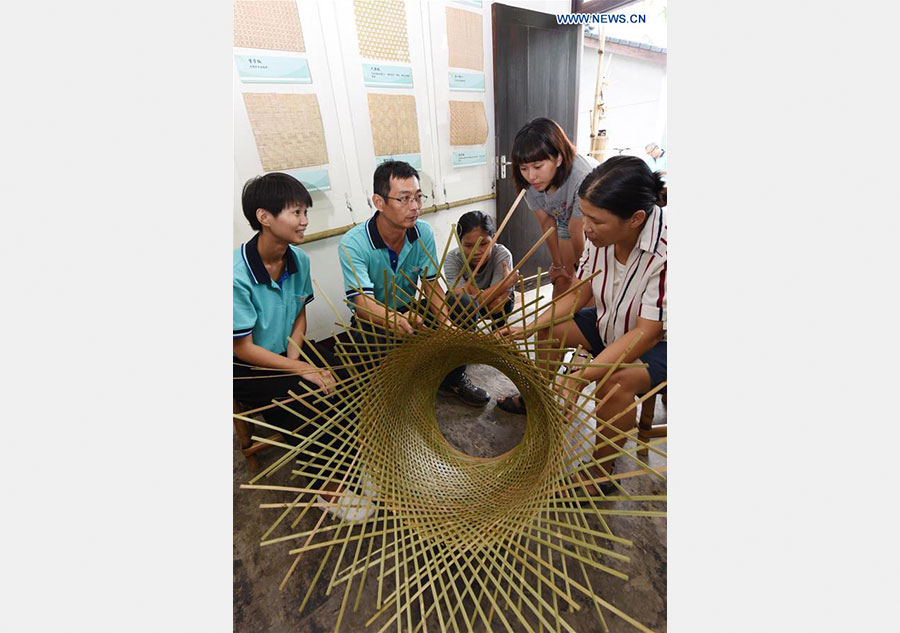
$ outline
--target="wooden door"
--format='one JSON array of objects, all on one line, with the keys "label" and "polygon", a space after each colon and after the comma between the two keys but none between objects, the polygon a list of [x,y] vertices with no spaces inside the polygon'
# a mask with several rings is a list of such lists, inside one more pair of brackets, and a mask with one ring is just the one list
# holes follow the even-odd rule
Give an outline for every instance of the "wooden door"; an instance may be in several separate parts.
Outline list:
[{"label": "wooden door", "polygon": [[[495,117],[497,169],[497,223],[501,223],[518,193],[510,165],[506,165],[505,174],[501,160],[511,161],[510,155],[515,134],[528,121],[541,116],[551,118],[559,123],[571,140],[576,138],[579,69],[578,48],[582,43],[582,27],[575,25],[557,25],[555,15],[494,3],[492,9]],[[539,223],[523,200],[498,241],[509,248],[516,263],[542,235]],[[551,264],[549,250],[542,246],[520,270],[524,276],[533,275],[539,265],[546,272]]]}]

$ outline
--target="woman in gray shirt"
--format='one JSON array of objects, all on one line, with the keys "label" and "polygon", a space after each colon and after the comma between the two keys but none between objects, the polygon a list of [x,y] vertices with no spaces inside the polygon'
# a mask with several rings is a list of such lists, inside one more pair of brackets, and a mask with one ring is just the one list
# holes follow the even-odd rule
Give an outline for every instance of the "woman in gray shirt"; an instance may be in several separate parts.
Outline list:
[{"label": "woman in gray shirt", "polygon": [[[494,326],[501,327],[514,305],[513,288],[517,277],[509,275],[513,268],[512,254],[504,245],[493,244],[489,255],[472,280],[471,273],[483,256],[495,232],[493,219],[481,211],[472,211],[464,214],[459,218],[456,229],[462,247],[448,253],[443,266],[444,276],[450,289],[448,297],[456,307],[455,314],[490,315]],[[478,311],[471,305],[474,301],[478,306]]]},{"label": "woman in gray shirt", "polygon": [[557,231],[546,240],[552,259],[549,275],[553,288],[552,295],[554,299],[569,288],[574,277],[575,267],[581,256],[585,246],[582,215],[578,200],[577,192],[583,180],[599,163],[592,158],[576,154],[576,149],[558,123],[548,118],[537,118],[520,129],[515,138],[511,154],[513,175],[520,189],[526,188],[525,201],[535,214],[544,232],[554,226]]}]

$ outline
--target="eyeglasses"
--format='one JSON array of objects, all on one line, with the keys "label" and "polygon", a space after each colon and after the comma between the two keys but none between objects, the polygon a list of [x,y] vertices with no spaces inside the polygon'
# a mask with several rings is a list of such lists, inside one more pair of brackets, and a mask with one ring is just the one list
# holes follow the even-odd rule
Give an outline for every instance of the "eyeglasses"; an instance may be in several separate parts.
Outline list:
[{"label": "eyeglasses", "polygon": [[399,198],[390,196],[385,196],[385,198],[398,201],[403,205],[408,205],[411,201],[415,201],[417,204],[422,205],[428,198],[428,196],[424,194],[418,194],[414,196],[407,195]]}]

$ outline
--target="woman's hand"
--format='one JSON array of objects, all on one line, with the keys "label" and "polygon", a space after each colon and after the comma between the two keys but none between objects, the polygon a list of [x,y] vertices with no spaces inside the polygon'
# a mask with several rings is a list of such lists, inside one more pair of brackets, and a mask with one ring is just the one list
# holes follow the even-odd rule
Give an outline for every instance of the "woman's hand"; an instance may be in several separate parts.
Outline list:
[{"label": "woman's hand", "polygon": [[561,278],[571,282],[572,276],[568,271],[565,266],[561,266],[557,267],[555,264],[551,266],[549,273],[550,282],[555,284],[557,280]]},{"label": "woman's hand", "polygon": [[526,338],[525,329],[523,326],[510,326],[508,325],[501,328],[496,329],[494,333],[503,339],[510,339],[514,340],[519,339]]}]

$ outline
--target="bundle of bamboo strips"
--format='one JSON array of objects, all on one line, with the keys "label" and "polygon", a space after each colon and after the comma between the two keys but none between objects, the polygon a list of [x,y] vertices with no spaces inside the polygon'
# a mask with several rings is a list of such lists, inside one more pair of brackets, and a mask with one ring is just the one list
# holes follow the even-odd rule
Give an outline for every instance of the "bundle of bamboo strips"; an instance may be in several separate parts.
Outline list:
[{"label": "bundle of bamboo strips", "polygon": [[[344,594],[334,631],[339,631],[353,586],[355,612],[368,574],[377,574],[376,610],[366,625],[382,620],[379,633],[388,629],[414,631],[436,625],[440,631],[471,631],[474,627],[511,629],[511,620],[527,628],[574,631],[561,614],[581,607],[573,595],[580,592],[594,606],[603,631],[609,630],[604,614],[612,613],[642,631],[650,630],[596,593],[589,582],[588,567],[627,581],[628,575],[606,563],[630,560],[611,545],[633,546],[626,537],[612,533],[608,516],[660,517],[664,511],[635,509],[641,506],[659,508],[666,495],[630,495],[621,482],[637,477],[664,479],[665,466],[654,467],[637,456],[638,449],[666,458],[659,439],[642,443],[633,430],[623,431],[612,424],[638,403],[604,421],[596,413],[606,400],[597,397],[601,386],[620,367],[641,366],[618,359],[590,393],[571,391],[561,403],[553,386],[560,369],[576,370],[580,363],[546,360],[548,351],[563,359],[565,340],[508,338],[497,326],[495,316],[472,305],[446,326],[414,302],[411,310],[425,323],[409,335],[385,328],[383,344],[365,343],[359,322],[345,323],[332,305],[338,324],[355,336],[353,344],[337,343],[335,352],[347,374],[327,396],[300,383],[287,399],[235,416],[299,439],[297,447],[254,436],[283,450],[283,455],[241,488],[284,493],[283,502],[261,504],[259,508],[282,510],[261,538],[261,546],[284,545],[293,559],[280,587],[284,588],[306,551],[326,549],[299,608],[302,612],[318,582],[327,582],[326,594],[342,586]],[[434,407],[437,388],[450,369],[468,363],[487,363],[504,373],[518,387],[528,411],[524,437],[513,450],[493,458],[473,458],[454,449],[439,431]],[[351,496],[373,511],[364,521],[352,523],[326,515],[327,507]],[[278,406],[297,416],[297,427],[288,430],[245,416]],[[522,303],[508,321],[525,327],[547,308],[538,299]],[[307,479],[307,487],[258,483],[286,471]],[[291,398],[319,404],[320,413],[307,418],[287,406]],[[609,476],[609,466],[619,456],[635,468]],[[603,443],[615,447],[615,454],[595,460],[592,448]],[[321,513],[312,529],[297,530],[309,511]],[[587,485],[612,480],[617,492],[612,496]],[[392,284],[393,305],[414,300]],[[512,276],[548,236],[549,231],[510,272]],[[307,470],[310,460],[326,455],[324,467]],[[450,244],[449,239],[439,262],[431,261],[439,275]],[[441,301],[423,285],[415,293]],[[317,495],[325,485],[331,490],[325,503]],[[573,317],[553,313],[553,322],[561,323]],[[333,558],[330,576],[323,580],[323,573]],[[465,271],[482,266],[465,261]],[[388,325],[393,312],[383,305]],[[456,280],[439,279],[449,288]],[[641,398],[650,398],[664,383]]]}]

